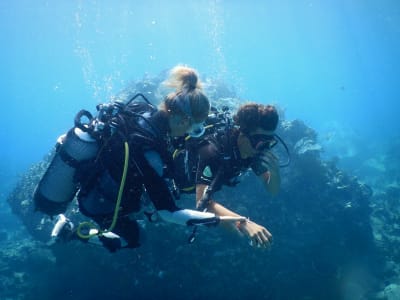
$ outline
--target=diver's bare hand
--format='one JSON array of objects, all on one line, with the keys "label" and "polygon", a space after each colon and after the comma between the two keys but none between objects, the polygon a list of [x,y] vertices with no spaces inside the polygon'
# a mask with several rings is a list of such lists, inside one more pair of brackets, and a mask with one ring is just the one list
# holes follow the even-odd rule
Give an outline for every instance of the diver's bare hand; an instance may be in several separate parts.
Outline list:
[{"label": "diver's bare hand", "polygon": [[279,168],[279,163],[278,159],[275,154],[270,151],[266,151],[261,154],[260,157],[264,164],[265,164],[268,166],[268,170],[275,170]]},{"label": "diver's bare hand", "polygon": [[248,237],[250,241],[250,245],[254,247],[261,248],[259,247],[265,248],[269,248],[272,243],[272,235],[266,228],[255,223],[249,220],[244,221],[246,222],[241,222],[238,226],[238,230],[242,233],[247,237]]}]

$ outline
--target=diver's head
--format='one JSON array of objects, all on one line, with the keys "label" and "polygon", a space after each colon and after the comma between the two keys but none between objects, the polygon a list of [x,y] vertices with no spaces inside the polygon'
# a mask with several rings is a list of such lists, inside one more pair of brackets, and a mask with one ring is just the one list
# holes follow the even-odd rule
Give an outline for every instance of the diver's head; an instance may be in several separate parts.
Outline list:
[{"label": "diver's head", "polygon": [[240,107],[234,117],[235,124],[239,126],[238,146],[241,157],[244,159],[255,157],[260,152],[267,151],[277,143],[274,137],[274,132],[276,129],[278,124],[279,118],[276,108],[271,105],[265,105],[253,103],[248,103]]},{"label": "diver's head", "polygon": [[178,66],[172,69],[170,77],[165,84],[176,89],[177,90],[167,96],[161,106],[165,110],[168,112],[170,128],[172,136],[182,136],[188,134],[194,137],[200,137],[204,132],[204,128],[203,124],[208,115],[210,108],[210,102],[202,90],[200,82],[198,78],[197,72],[193,69],[183,66]]}]

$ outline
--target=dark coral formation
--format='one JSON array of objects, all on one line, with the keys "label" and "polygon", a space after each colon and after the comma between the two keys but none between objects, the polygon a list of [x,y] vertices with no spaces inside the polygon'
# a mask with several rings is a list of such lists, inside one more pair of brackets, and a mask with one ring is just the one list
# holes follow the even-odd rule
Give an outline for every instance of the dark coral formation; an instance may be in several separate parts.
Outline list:
[{"label": "dark coral formation", "polygon": [[[80,299],[108,298],[117,299],[207,299],[344,299],[372,299],[385,297],[384,287],[399,274],[399,270],[391,267],[400,261],[399,243],[392,243],[393,238],[399,234],[399,189],[394,187],[374,196],[371,188],[339,169],[334,161],[326,161],[321,158],[322,148],[317,142],[317,133],[299,120],[289,121],[283,120],[279,127],[279,134],[288,145],[291,157],[291,164],[282,170],[282,190],[275,199],[268,196],[252,174],[246,174],[237,188],[225,188],[215,196],[227,206],[266,226],[274,234],[274,243],[269,252],[250,248],[245,241],[218,229],[200,229],[196,242],[189,245],[186,240],[192,230],[163,223],[142,222],[146,228],[147,239],[143,246],[136,250],[128,250],[112,255],[101,247],[77,242],[47,246],[51,220],[39,213],[34,213],[32,205],[32,193],[50,158],[32,167],[21,179],[8,199],[13,212],[20,218],[31,235],[42,243],[6,240],[7,247],[3,249],[6,267],[0,268],[0,276],[16,268],[14,278],[16,293],[35,294],[35,298]],[[25,254],[26,250],[9,246],[15,243],[26,244],[31,254],[28,260]],[[279,145],[276,151],[282,161],[286,161],[286,153]],[[223,98],[234,106],[239,101],[235,98]],[[191,198],[182,200],[182,205],[194,205]],[[32,275],[40,264],[41,274],[36,277]],[[16,255],[12,258],[7,254],[12,248]],[[0,285],[0,291],[8,285],[3,281]],[[16,266],[25,263],[24,272]],[[154,93],[155,89],[153,85],[146,83]],[[212,100],[218,99],[218,88]],[[18,280],[25,283],[19,285]]]},{"label": "dark coral formation", "polygon": [[36,187],[47,168],[53,156],[53,151],[52,153],[47,154],[42,161],[30,167],[30,168],[26,173],[22,175],[13,191],[12,191],[7,200],[11,208],[12,212],[18,216],[25,226],[28,232],[37,240],[45,241],[49,239],[49,234],[51,226],[51,221],[47,216],[35,211],[32,199],[33,193]]}]

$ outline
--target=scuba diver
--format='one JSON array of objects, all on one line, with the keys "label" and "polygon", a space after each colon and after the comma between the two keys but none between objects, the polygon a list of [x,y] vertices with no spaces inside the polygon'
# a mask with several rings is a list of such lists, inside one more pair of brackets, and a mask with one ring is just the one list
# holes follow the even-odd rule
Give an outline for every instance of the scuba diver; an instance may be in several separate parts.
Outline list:
[{"label": "scuba diver", "polygon": [[[181,191],[187,193],[194,192],[196,196],[196,207],[199,211],[210,212],[220,215],[235,217],[242,217],[213,200],[213,196],[216,191],[220,190],[223,185],[234,186],[239,183],[238,176],[250,168],[262,182],[269,193],[276,196],[280,187],[279,163],[277,157],[270,151],[280,140],[287,151],[287,147],[283,142],[274,132],[278,124],[279,118],[276,108],[271,105],[265,105],[253,103],[249,103],[241,106],[232,118],[226,106],[221,113],[217,109],[212,110],[206,122],[206,131],[205,135],[197,139],[189,136],[185,138],[183,149],[176,150],[174,154],[175,167],[177,171],[175,177],[177,185],[181,187]],[[231,228],[233,224],[241,234],[249,238],[251,245],[258,247],[266,247],[272,242],[272,235],[266,228],[246,219],[227,226]],[[192,235],[193,239],[195,235],[195,229]]]},{"label": "scuba diver", "polygon": [[[140,211],[142,198],[148,198],[159,216],[165,221],[188,226],[211,225],[228,222],[234,222],[242,219],[218,216],[213,213],[179,208],[174,204],[173,163],[171,152],[171,138],[187,134],[197,138],[204,133],[203,123],[209,112],[210,104],[208,99],[202,91],[196,70],[183,66],[177,66],[172,69],[166,84],[176,90],[167,96],[157,109],[141,94],[137,94],[126,103],[116,102],[98,105],[98,112],[96,118],[86,111],[81,111],[75,119],[75,127],[59,139],[55,155],[46,172],[35,190],[34,199],[36,209],[53,216],[58,214],[58,220],[52,231],[52,237],[67,236],[71,239],[76,238],[86,241],[96,236],[109,251],[114,252],[121,248],[134,248],[140,246],[139,233],[139,226],[136,220],[132,218],[132,213]],[[84,222],[76,226],[63,214],[76,194],[80,212],[96,222]]]}]

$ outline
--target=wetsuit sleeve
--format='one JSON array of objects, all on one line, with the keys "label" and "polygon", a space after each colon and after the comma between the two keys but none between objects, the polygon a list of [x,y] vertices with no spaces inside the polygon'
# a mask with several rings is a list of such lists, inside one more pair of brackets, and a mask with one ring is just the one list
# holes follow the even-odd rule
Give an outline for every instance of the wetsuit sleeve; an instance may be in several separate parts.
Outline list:
[{"label": "wetsuit sleeve", "polygon": [[204,145],[200,148],[198,152],[199,158],[197,170],[196,175],[196,184],[201,184],[210,185],[215,178],[219,168],[221,165],[219,160],[218,149],[213,143],[209,143]]},{"label": "wetsuit sleeve", "polygon": [[170,191],[166,180],[162,177],[164,164],[159,154],[155,151],[147,151],[141,155],[137,154],[136,162],[143,173],[143,183],[150,198],[152,202],[157,210],[162,210],[175,211],[179,209],[175,204],[173,197]]},{"label": "wetsuit sleeve", "polygon": [[151,200],[152,201],[160,216],[165,221],[177,224],[190,226],[195,225],[204,225],[208,226],[213,225],[217,225],[221,221],[219,217],[212,213],[200,212],[188,209],[181,209],[176,206],[173,198],[166,182],[162,177],[163,171],[163,163],[159,154],[154,151],[148,151],[144,153],[144,159],[142,167],[148,167],[144,177],[144,184]]}]

